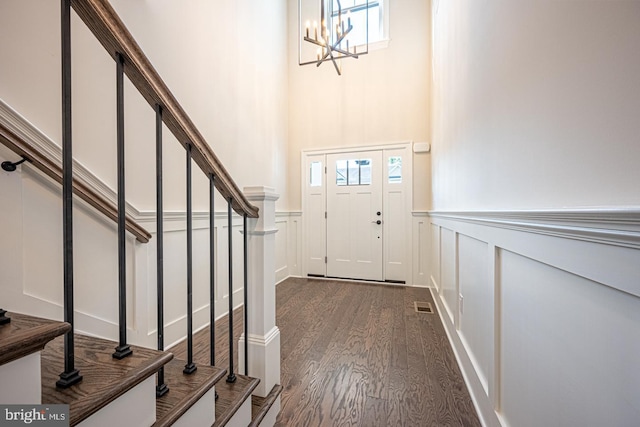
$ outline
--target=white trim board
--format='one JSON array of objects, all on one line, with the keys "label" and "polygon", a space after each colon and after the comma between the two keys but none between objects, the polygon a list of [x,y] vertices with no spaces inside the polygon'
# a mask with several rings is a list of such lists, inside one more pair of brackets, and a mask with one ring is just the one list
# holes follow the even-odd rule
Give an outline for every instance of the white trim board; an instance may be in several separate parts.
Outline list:
[{"label": "white trim board", "polygon": [[[60,146],[24,117],[14,110],[0,98],[0,123],[20,138],[27,141],[35,146],[37,150],[54,163],[62,164],[62,150]],[[117,193],[81,163],[75,159],[73,161],[73,173],[84,181],[100,195],[114,204],[117,204]],[[135,219],[140,215],[140,211],[134,206],[126,201],[126,214]],[[30,167],[28,161],[22,165]],[[41,174],[39,170],[32,168],[34,170]]]},{"label": "white trim board", "polygon": [[341,147],[333,147],[303,150],[301,151],[302,159],[303,161],[306,154],[326,154],[347,153],[365,151],[392,149],[410,147],[413,141],[409,140],[407,141],[403,141],[373,144],[361,146]]},{"label": "white trim board", "polygon": [[606,208],[571,210],[487,211],[457,212],[435,211],[428,212],[430,217],[448,219],[548,235],[634,248],[640,248],[640,207],[626,207],[624,208]]}]

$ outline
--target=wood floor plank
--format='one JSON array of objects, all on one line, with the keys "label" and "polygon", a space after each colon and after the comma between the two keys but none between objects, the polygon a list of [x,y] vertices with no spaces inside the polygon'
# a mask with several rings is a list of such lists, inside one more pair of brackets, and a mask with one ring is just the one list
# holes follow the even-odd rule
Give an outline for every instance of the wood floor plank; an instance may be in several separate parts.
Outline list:
[{"label": "wood floor plank", "polygon": [[388,421],[387,408],[387,399],[380,399],[369,396],[367,396],[364,416],[363,416],[359,425],[362,427],[381,426],[386,426],[390,425]]},{"label": "wood floor plank", "polygon": [[[316,349],[324,354],[331,337],[335,333],[342,318],[343,312],[336,313],[334,311],[339,302],[344,300],[345,290],[340,288],[335,288],[332,292],[330,297],[325,299],[308,317],[310,321],[305,329],[304,334],[299,335],[295,345],[292,349],[281,350],[281,358],[283,362],[281,368],[282,386],[288,386],[287,380],[299,370],[302,364],[306,359],[311,349]],[[288,325],[284,325],[286,330]],[[296,329],[299,329],[296,324]]]},{"label": "wood floor plank", "polygon": [[[415,313],[413,301],[432,301],[429,289],[312,279],[287,279],[276,287],[276,322],[281,332],[281,382],[283,389],[281,396],[281,411],[276,420],[276,426],[474,426],[480,425],[438,315]],[[216,366],[228,368],[228,339],[226,318],[216,323]],[[208,329],[194,335],[194,343],[197,347],[195,362],[208,363]],[[234,346],[237,356],[237,340],[242,330],[242,309],[235,311]],[[185,358],[186,348],[183,342],[173,350],[177,357]]]},{"label": "wood floor plank", "polygon": [[[320,339],[315,341],[315,345],[307,355],[307,360],[296,374],[290,377],[283,376],[282,380],[286,390],[295,390],[295,393],[283,393],[282,410],[279,417],[279,425],[324,425],[328,422],[333,406],[331,402],[323,404],[324,397],[329,393],[331,383],[337,373],[346,371],[340,367],[339,355],[348,336],[341,331],[349,330],[357,313],[367,308],[362,308],[362,299],[358,292],[351,292],[353,298],[341,299],[342,303],[331,309],[344,315],[332,316],[330,312],[316,319],[327,326],[322,330]],[[297,405],[287,405],[288,401],[295,401]],[[282,365],[287,372],[288,362]],[[283,325],[284,330],[288,329],[287,325]],[[304,292],[304,288],[300,288],[300,292]],[[294,323],[287,324],[296,327]]]},{"label": "wood floor plank", "polygon": [[438,416],[437,412],[439,409],[437,405],[438,397],[433,395],[433,391],[430,387],[428,374],[422,342],[422,332],[420,328],[419,317],[421,314],[416,313],[411,306],[414,298],[410,292],[405,292],[404,298],[405,300],[405,322],[407,339],[408,389],[407,394],[408,398],[407,402],[407,422],[413,425],[423,425],[427,426],[434,425],[448,425],[446,424],[438,424]]},{"label": "wood floor plank", "polygon": [[[416,317],[419,322],[421,341],[423,348],[425,365],[428,372],[429,384],[435,405],[436,422],[440,425],[463,426],[468,427],[480,426],[480,423],[465,385],[460,371],[439,318],[437,314],[416,313]],[[433,302],[431,295],[425,295],[420,297],[422,301]]]},{"label": "wood floor plank", "polygon": [[[278,324],[283,336],[290,334],[293,339],[287,347],[288,354],[283,353],[282,375],[284,390],[282,394],[282,409],[277,421],[278,426],[388,425],[409,426],[466,425],[475,426],[474,421],[477,417],[474,410],[466,404],[470,399],[460,375],[451,367],[452,359],[442,353],[441,346],[450,349],[443,329],[435,330],[427,321],[440,321],[436,315],[417,314],[413,307],[413,301],[431,301],[429,290],[334,281],[323,284],[331,291],[326,304],[319,303],[316,307],[320,311],[309,310],[305,312],[313,319],[304,321],[298,315],[293,322],[289,316],[296,309],[291,305],[317,298],[319,281],[315,280],[305,283],[305,278],[293,282],[286,281],[278,285]],[[455,414],[457,402],[469,414]],[[306,333],[296,330],[302,323],[309,327]],[[432,388],[433,381],[442,381]],[[426,356],[427,351],[438,354]],[[437,415],[438,407],[444,413]],[[433,392],[439,392],[439,396],[432,396]],[[335,298],[335,293],[340,293],[340,298]],[[314,341],[313,334],[320,334]]]}]

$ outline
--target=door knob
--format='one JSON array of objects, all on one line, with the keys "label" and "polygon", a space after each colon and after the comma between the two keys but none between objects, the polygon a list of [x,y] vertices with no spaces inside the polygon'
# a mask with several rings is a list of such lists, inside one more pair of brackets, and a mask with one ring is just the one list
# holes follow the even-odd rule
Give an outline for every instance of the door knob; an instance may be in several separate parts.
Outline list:
[{"label": "door knob", "polygon": [[379,211],[375,214],[377,214],[377,216],[381,216],[381,212]]},{"label": "door knob", "polygon": [[379,225],[383,222],[381,220],[379,220],[375,221],[375,223]]}]

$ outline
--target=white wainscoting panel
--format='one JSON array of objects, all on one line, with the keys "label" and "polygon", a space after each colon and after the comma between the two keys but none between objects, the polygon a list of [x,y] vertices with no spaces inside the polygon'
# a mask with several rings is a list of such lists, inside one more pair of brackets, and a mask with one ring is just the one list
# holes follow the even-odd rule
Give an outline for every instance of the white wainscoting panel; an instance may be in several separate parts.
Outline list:
[{"label": "white wainscoting panel", "polygon": [[430,284],[438,291],[440,290],[441,276],[441,265],[440,261],[441,257],[440,234],[440,227],[434,224],[430,225],[431,248],[430,257],[431,255],[430,270],[430,278],[431,276]]},{"label": "white wainscoting panel", "polygon": [[547,425],[613,426],[630,426],[638,423],[640,412],[640,370],[636,367],[640,356],[640,299],[598,283],[505,250],[501,250],[499,268],[502,287],[501,300],[501,407],[503,416],[508,425],[528,427]]},{"label": "white wainscoting panel", "polygon": [[488,244],[464,235],[459,235],[459,246],[459,304],[459,331],[461,338],[469,350],[469,355],[474,364],[475,369],[483,386],[488,394],[488,379],[490,367],[491,342],[485,338],[491,336],[492,323],[493,293],[493,288],[489,286],[487,269],[488,249]]},{"label": "white wainscoting panel", "polygon": [[483,424],[487,426],[635,426],[640,416],[640,372],[637,368],[640,352],[640,211],[629,209],[607,210],[430,213],[431,249],[430,281],[437,306]]},{"label": "white wainscoting panel", "polygon": [[440,293],[447,310],[450,321],[457,325],[458,321],[457,310],[458,303],[457,268],[457,259],[456,255],[457,247],[457,235],[452,230],[445,228],[441,228],[441,254],[440,258],[441,266],[441,276]]},{"label": "white wainscoting panel", "polygon": [[288,277],[289,269],[288,245],[289,239],[289,223],[288,218],[277,217],[276,221],[276,225],[278,232],[275,237],[276,254],[275,258],[276,274],[276,284]]},{"label": "white wainscoting panel", "polygon": [[413,286],[425,287],[429,287],[429,262],[432,260],[429,254],[431,250],[430,243],[430,222],[427,212],[412,212],[412,239],[413,275]]},{"label": "white wainscoting panel", "polygon": [[[167,347],[183,339],[186,335],[186,273],[186,218],[184,212],[165,213],[164,252],[164,277],[165,343]],[[210,277],[209,218],[206,212],[194,213],[193,250],[193,303],[194,311],[193,326],[195,332],[209,324],[209,309]],[[226,213],[216,212],[214,222],[214,263],[215,281],[214,294],[215,298],[214,311],[216,319],[228,314],[229,301],[228,219]],[[156,250],[156,233],[152,232],[152,240],[146,245],[137,244],[138,249],[146,254],[146,262],[138,267],[148,269],[146,285],[147,293],[146,307],[140,309],[146,313],[147,328],[145,336],[138,337],[151,345],[156,342],[156,301],[157,297]],[[233,279],[233,308],[243,305],[243,285],[244,281],[242,219],[239,215],[234,215],[232,219]],[[139,215],[139,222],[149,230],[156,230],[155,212],[146,212]]]},{"label": "white wainscoting panel", "polygon": [[302,274],[301,270],[302,250],[302,216],[300,212],[276,212],[276,225],[279,230],[275,237],[276,247],[276,284],[292,276],[298,277]]}]

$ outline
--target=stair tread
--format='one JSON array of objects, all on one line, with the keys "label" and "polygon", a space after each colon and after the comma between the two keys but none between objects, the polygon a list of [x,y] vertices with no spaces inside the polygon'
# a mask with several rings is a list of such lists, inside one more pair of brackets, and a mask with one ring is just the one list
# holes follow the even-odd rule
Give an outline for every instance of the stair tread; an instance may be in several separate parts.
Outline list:
[{"label": "stair tread", "polygon": [[64,368],[64,360],[63,337],[58,337],[47,345],[42,353],[42,403],[70,404],[70,425],[74,425],[87,418],[135,386],[156,373],[159,368],[167,363],[173,358],[173,354],[134,346],[130,346],[134,354],[121,360],[113,359],[112,354],[118,343],[112,341],[75,334],[75,367],[84,378],[81,382],[66,389],[56,388],[56,382]]},{"label": "stair tread", "polygon": [[283,389],[282,385],[276,384],[269,393],[266,397],[252,396],[252,420],[248,427],[254,427],[259,426],[262,421],[270,409],[277,398],[281,393]]},{"label": "stair tread", "polygon": [[183,360],[173,358],[165,367],[164,375],[165,383],[169,388],[169,392],[156,400],[156,420],[155,427],[166,426],[170,426],[217,383],[225,375],[226,370],[215,367],[204,365],[198,365],[197,369],[193,374],[187,375],[182,372],[186,362]]},{"label": "stair tread", "polygon": [[48,342],[57,337],[64,334],[72,328],[69,323],[62,322],[16,313],[8,313],[11,320],[9,323],[0,326],[0,365],[7,363],[43,349]]},{"label": "stair tread", "polygon": [[260,381],[259,379],[237,374],[235,383],[228,383],[225,381],[221,381],[215,386],[219,396],[217,401],[215,410],[216,414],[216,420],[213,427],[223,426],[226,425],[236,412],[249,397]]}]

